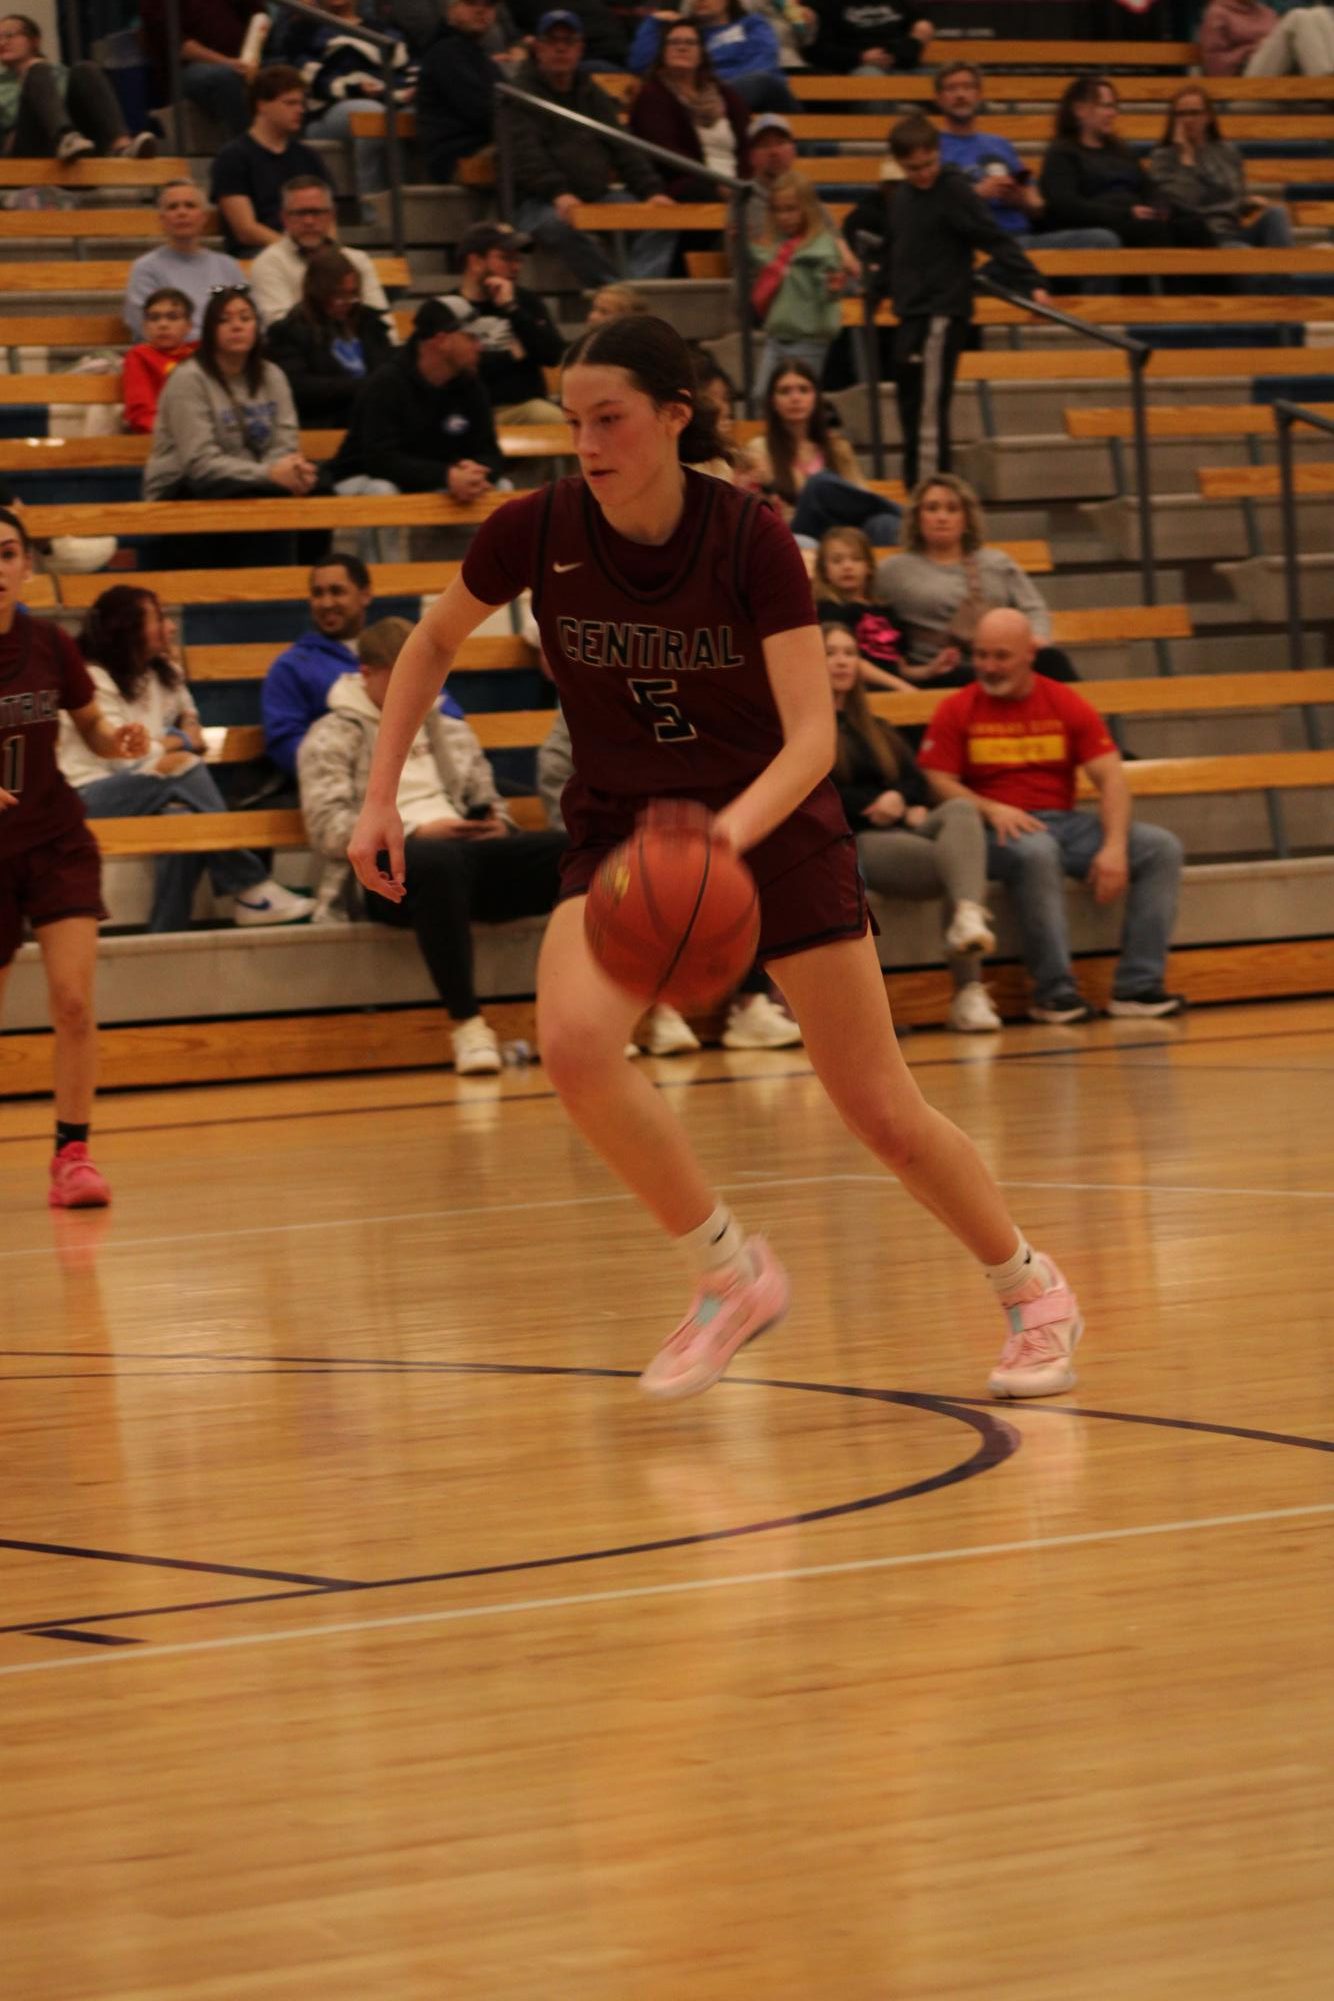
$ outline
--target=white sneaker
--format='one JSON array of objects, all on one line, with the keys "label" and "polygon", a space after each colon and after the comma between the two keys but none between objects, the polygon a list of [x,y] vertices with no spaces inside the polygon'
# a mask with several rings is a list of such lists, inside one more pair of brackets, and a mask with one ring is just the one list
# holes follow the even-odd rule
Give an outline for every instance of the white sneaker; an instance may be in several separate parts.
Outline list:
[{"label": "white sneaker", "polygon": [[688,1024],[676,1009],[664,1003],[657,1003],[650,1011],[646,1021],[643,1043],[645,1052],[655,1056],[665,1056],[698,1051],[702,1046]]},{"label": "white sneaker", "polygon": [[723,1046],[732,1049],[759,1049],[798,1046],[802,1041],[802,1032],[797,1023],[765,992],[738,997],[732,1004],[722,1039]]},{"label": "white sneaker", "polygon": [[278,925],[309,921],[314,908],[314,899],[296,894],[271,878],[234,897],[233,922],[239,926],[255,926]]},{"label": "white sneaker", "polygon": [[952,1030],[965,1033],[978,1033],[993,1032],[1002,1028],[1003,1024],[986,988],[979,982],[971,982],[956,991],[949,1009],[948,1024]]},{"label": "white sneaker", "polygon": [[78,130],[70,129],[64,133],[58,143],[56,157],[61,163],[67,163],[96,151],[95,143]]},{"label": "white sneaker", "polygon": [[945,936],[946,947],[953,953],[961,954],[978,951],[990,954],[996,950],[996,939],[988,911],[980,904],[967,900],[960,900],[955,907],[953,917]]},{"label": "white sneaker", "polygon": [[502,1058],[496,1034],[480,1014],[455,1026],[451,1035],[456,1075],[497,1075],[502,1070]]}]

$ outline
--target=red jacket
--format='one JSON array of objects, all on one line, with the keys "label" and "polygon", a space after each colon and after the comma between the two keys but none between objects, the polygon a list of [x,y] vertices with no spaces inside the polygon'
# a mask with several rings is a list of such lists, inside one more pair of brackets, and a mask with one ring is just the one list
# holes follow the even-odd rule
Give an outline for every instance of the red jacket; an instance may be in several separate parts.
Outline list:
[{"label": "red jacket", "polygon": [[153,433],[158,402],[167,379],[177,365],[195,354],[198,342],[187,342],[171,354],[165,354],[146,343],[138,343],[125,353],[122,370],[122,385],[125,428],[132,433]]},{"label": "red jacket", "polygon": [[[631,105],[628,129],[639,137],[702,162],[704,157],[697,130],[682,102],[660,81],[651,77],[644,82]],[[749,169],[747,130],[751,114],[745,102],[727,84],[719,83],[725,111],[737,142],[737,176],[745,176]],[[677,201],[711,201],[719,198],[720,191],[714,181],[684,174],[673,177],[665,162],[654,163],[664,182],[664,191]]]}]

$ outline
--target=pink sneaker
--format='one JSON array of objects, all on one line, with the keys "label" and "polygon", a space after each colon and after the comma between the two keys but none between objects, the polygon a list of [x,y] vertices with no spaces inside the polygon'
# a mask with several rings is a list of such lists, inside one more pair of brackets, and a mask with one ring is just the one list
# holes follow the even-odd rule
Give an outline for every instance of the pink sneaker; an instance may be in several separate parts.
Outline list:
[{"label": "pink sneaker", "polygon": [[746,1244],[756,1275],[751,1279],[706,1277],[701,1282],[687,1316],[642,1373],[638,1385],[646,1394],[664,1399],[685,1397],[701,1392],[721,1378],[734,1356],[744,1345],[781,1321],[789,1309],[791,1288],[787,1274],[763,1238],[751,1236]]},{"label": "pink sneaker", "polygon": [[48,1202],[52,1208],[95,1208],[107,1205],[111,1199],[109,1184],[91,1160],[86,1143],[70,1141],[52,1159]]},{"label": "pink sneaker", "polygon": [[1041,1267],[1018,1294],[1003,1302],[1011,1327],[1000,1359],[988,1381],[988,1390],[996,1399],[1024,1399],[1056,1394],[1072,1389],[1077,1379],[1072,1363],[1073,1351],[1085,1327],[1074,1292],[1051,1260],[1035,1252],[1035,1263]]}]

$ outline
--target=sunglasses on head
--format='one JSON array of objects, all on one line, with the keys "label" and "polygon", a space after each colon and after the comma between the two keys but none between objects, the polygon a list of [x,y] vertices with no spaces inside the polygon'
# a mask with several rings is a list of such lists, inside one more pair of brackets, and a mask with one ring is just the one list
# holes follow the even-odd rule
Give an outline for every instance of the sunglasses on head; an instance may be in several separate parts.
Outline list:
[{"label": "sunglasses on head", "polygon": [[210,288],[210,297],[232,296],[249,297],[252,288],[247,282],[217,285]]}]

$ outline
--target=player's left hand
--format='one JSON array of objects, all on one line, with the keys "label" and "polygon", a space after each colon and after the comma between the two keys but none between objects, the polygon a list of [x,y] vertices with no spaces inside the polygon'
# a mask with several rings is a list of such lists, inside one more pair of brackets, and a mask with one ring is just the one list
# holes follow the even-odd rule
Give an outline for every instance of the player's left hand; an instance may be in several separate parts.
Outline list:
[{"label": "player's left hand", "polygon": [[143,724],[134,723],[120,726],[115,733],[116,747],[112,755],[119,758],[139,758],[147,755],[152,743],[148,730]]},{"label": "player's left hand", "polygon": [[19,805],[19,801],[16,795],[0,787],[0,810]]},{"label": "player's left hand", "polygon": [[1095,856],[1088,873],[1088,881],[1095,900],[1099,904],[1110,903],[1125,893],[1129,878],[1127,853],[1123,846],[1104,845]]}]

